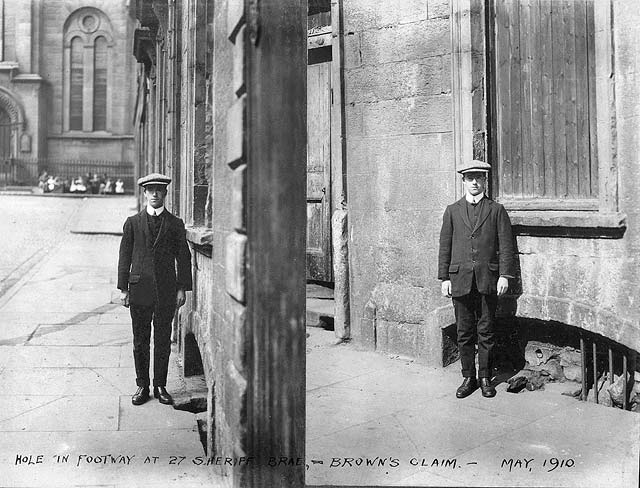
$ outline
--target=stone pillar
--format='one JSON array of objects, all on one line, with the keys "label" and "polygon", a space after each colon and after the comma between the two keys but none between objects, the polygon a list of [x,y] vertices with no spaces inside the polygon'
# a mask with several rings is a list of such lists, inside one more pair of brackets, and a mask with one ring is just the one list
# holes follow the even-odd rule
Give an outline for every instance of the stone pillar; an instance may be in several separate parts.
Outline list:
[{"label": "stone pillar", "polygon": [[16,60],[18,61],[21,73],[31,73],[32,65],[31,53],[32,39],[31,0],[23,0],[15,3],[15,39]]},{"label": "stone pillar", "polygon": [[343,209],[339,209],[334,212],[332,219],[332,236],[334,279],[334,298],[335,304],[334,325],[334,329],[336,337],[342,339],[347,339],[351,336],[349,314],[349,283],[348,260],[348,238],[347,211]]}]

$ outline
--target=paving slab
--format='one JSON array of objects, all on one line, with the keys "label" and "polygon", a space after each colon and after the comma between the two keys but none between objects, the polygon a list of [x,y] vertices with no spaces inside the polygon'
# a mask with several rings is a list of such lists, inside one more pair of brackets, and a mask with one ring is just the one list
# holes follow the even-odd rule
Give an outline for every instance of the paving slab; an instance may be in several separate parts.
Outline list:
[{"label": "paving slab", "polygon": [[[100,395],[102,396],[83,396],[81,403],[73,397],[66,396],[52,397],[54,396],[36,397],[14,396],[0,396],[0,408],[8,407],[13,403],[21,404],[25,407],[24,411],[0,421],[0,431],[4,432],[13,431],[45,432],[66,431],[101,431],[118,429],[118,407],[119,403],[117,397]],[[66,420],[60,423],[61,418]],[[38,404],[33,406],[34,401]]]},{"label": "paving slab", "polygon": [[[495,486],[554,486],[581,487],[638,486],[638,472],[637,468],[639,429],[637,425],[629,430],[629,420],[637,414],[586,403],[579,403],[573,408],[561,409],[548,416],[524,426],[507,435],[494,439],[478,448],[465,452],[463,456],[476,459],[478,463],[472,475],[465,476],[456,472],[447,474],[448,478],[459,483],[464,481],[469,486],[485,486],[490,483]],[[577,443],[574,433],[567,429],[571,425],[584,428]],[[523,467],[516,460],[532,460]],[[616,456],[605,455],[608,453],[619,452]]]},{"label": "paving slab", "polygon": [[123,393],[107,379],[91,369],[81,368],[33,368],[29,370],[5,368],[2,374],[3,378],[3,394],[8,395],[16,395],[35,396],[39,395],[84,396],[110,395],[116,397]]},{"label": "paving slab", "polygon": [[[346,344],[336,345],[332,332],[309,327],[307,345],[307,454],[324,463],[311,464],[307,476],[308,483],[410,486],[576,486],[638,486],[639,460],[640,418],[638,414],[584,402],[559,394],[572,385],[553,385],[546,390],[513,394],[506,392],[506,384],[499,384],[496,398],[483,398],[479,390],[466,399],[456,399],[455,392],[461,380],[458,363],[443,369],[434,369],[400,358],[378,353],[363,353]],[[371,457],[377,455],[397,456],[398,464],[394,471],[372,472],[361,467],[330,467],[334,457],[341,460]],[[536,459],[531,471],[521,467],[525,459]],[[369,364],[369,358],[375,358],[377,369],[361,373]],[[353,363],[339,360],[340,352],[354,357]],[[570,464],[551,470],[556,460]],[[415,458],[407,458],[414,451]]]},{"label": "paving slab", "polygon": [[421,456],[431,458],[444,457],[455,457],[473,448],[484,444],[490,440],[527,424],[529,420],[487,411],[459,403],[454,403],[447,398],[440,398],[416,407],[394,413],[400,424],[407,429],[412,440],[418,448]]},{"label": "paving slab", "polygon": [[[145,431],[25,433],[3,432],[3,442],[0,448],[0,464],[3,486],[22,487],[116,486],[120,488],[143,487],[220,486],[220,477],[215,474],[215,467],[201,465],[202,457],[201,447],[192,441],[197,434],[193,428],[189,429]],[[17,455],[26,460],[30,456],[35,463],[38,455],[42,456],[39,464],[16,463]],[[97,462],[102,458],[107,462]]]},{"label": "paving slab", "polygon": [[61,345],[84,346],[106,346],[123,345],[131,342],[131,328],[123,324],[109,324],[99,325],[75,324],[71,325],[61,324],[56,324],[52,325],[43,325],[39,326],[29,341],[29,344],[36,345],[44,345],[57,346]]},{"label": "paving slab", "polygon": [[25,344],[38,328],[38,324],[31,322],[26,322],[26,319],[24,323],[7,321],[0,328],[0,346],[19,346]]},{"label": "paving slab", "polygon": [[0,346],[0,357],[5,365],[12,369],[31,369],[35,367],[64,368],[114,367],[119,367],[121,351],[120,346],[101,347],[99,348],[87,346],[50,346],[28,345],[23,347],[7,346]]},{"label": "paving slab", "polygon": [[[307,446],[307,463],[311,465],[306,474],[306,483],[317,485],[356,484],[389,484],[413,474],[416,470],[408,461],[418,455],[418,449],[411,440],[405,428],[392,415],[386,416],[339,431],[333,435],[316,439]],[[315,457],[325,461],[329,466],[310,463]],[[332,453],[331,459],[327,459],[324,455],[327,451]]]}]

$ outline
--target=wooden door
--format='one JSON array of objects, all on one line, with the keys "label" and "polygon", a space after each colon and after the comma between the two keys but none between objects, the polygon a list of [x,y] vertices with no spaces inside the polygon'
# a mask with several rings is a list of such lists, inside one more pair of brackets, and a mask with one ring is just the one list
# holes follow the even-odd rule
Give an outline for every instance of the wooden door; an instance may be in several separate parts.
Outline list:
[{"label": "wooden door", "polygon": [[306,270],[307,279],[328,282],[333,280],[331,253],[331,230],[330,223],[331,215],[330,196],[331,142],[331,62],[324,62],[308,65],[307,78],[307,225]]},{"label": "wooden door", "polygon": [[0,159],[4,161],[5,160],[11,158],[11,131],[12,127],[10,118],[6,111],[0,108]]},{"label": "wooden door", "polygon": [[14,184],[13,168],[10,162],[11,154],[11,131],[12,127],[10,118],[6,111],[0,108],[0,184],[5,185]]}]

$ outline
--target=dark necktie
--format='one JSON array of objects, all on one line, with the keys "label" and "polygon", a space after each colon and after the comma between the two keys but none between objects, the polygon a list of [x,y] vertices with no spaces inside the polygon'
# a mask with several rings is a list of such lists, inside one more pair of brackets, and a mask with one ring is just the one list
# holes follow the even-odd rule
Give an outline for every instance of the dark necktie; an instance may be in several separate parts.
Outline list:
[{"label": "dark necktie", "polygon": [[158,235],[159,230],[161,223],[161,216],[155,214],[151,216],[151,222],[150,228],[151,226],[152,239],[154,243]]}]

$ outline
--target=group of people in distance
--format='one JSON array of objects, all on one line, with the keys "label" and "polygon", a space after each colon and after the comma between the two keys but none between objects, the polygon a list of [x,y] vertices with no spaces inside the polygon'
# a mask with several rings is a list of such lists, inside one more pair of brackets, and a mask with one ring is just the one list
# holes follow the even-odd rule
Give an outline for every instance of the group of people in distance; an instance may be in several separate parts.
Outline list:
[{"label": "group of people in distance", "polygon": [[92,177],[88,172],[85,176],[79,176],[70,180],[57,176],[49,175],[46,170],[39,177],[38,187],[45,193],[69,193],[112,194],[122,194],[125,192],[124,187],[124,181],[120,178],[114,179],[106,175],[100,176],[95,172]]}]

